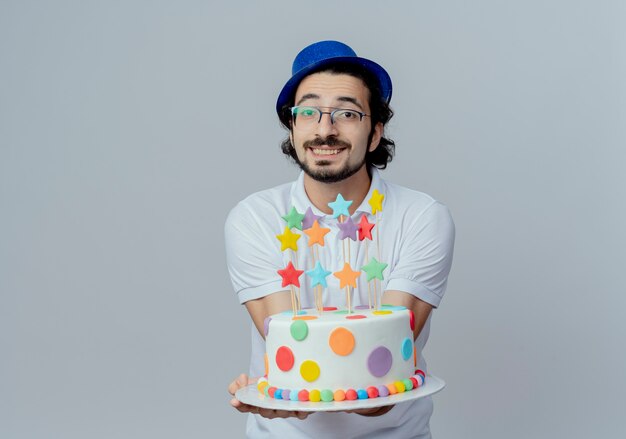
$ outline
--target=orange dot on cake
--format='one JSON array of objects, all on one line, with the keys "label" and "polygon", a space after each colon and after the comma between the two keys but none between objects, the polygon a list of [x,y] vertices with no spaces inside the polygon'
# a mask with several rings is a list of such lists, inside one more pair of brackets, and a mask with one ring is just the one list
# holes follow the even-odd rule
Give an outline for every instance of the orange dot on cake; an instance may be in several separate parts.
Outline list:
[{"label": "orange dot on cake", "polygon": [[338,327],[332,331],[329,337],[329,344],[334,353],[338,355],[345,356],[349,355],[353,351],[355,344],[355,338],[351,331],[343,327]]}]

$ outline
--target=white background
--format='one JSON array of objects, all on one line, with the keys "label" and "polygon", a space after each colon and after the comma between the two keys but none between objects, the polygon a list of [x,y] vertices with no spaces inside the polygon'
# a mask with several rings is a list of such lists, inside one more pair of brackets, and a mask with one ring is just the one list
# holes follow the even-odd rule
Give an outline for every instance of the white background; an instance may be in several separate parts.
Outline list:
[{"label": "white background", "polygon": [[0,438],[194,438],[243,436],[245,417],[228,406],[227,384],[248,365],[249,319],[233,292],[224,262],[223,223],[232,206],[249,193],[294,179],[298,171],[278,151],[283,135],[274,112],[275,97],[290,75],[291,61],[300,48],[320,39],[339,39],[386,67],[394,82],[394,117],[388,131],[397,144],[397,156],[383,177],[430,194],[450,206],[457,228],[457,246],[447,294],[434,316],[431,337],[425,352],[431,371],[447,381],[447,388],[436,396],[432,428],[435,438],[623,438],[626,356],[624,352],[626,181],[626,3],[619,1],[313,1],[222,2],[198,1],[1,1],[0,6]]}]

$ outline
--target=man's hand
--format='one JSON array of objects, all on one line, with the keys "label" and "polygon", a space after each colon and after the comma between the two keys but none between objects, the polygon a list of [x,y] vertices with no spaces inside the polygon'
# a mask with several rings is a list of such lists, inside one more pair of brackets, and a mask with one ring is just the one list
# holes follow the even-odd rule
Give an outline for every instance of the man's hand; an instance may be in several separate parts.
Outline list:
[{"label": "man's hand", "polygon": [[346,413],[351,413],[358,414],[362,416],[370,417],[374,417],[383,415],[390,411],[395,405],[390,405],[388,406],[378,407],[374,408],[353,410],[346,411]]},{"label": "man's hand", "polygon": [[269,419],[295,417],[299,419],[305,419],[311,412],[294,411],[267,409],[254,406],[243,403],[234,397],[236,391],[249,385],[257,382],[258,378],[249,378],[246,374],[242,374],[228,386],[228,391],[233,397],[230,402],[230,403],[234,408],[243,413],[249,413],[258,414]]}]

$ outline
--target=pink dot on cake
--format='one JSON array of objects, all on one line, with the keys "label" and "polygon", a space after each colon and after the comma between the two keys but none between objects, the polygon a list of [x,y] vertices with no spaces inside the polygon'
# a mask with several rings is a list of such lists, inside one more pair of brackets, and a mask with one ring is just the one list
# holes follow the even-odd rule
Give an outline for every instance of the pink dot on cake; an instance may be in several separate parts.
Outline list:
[{"label": "pink dot on cake", "polygon": [[367,367],[369,372],[374,376],[379,378],[387,374],[391,368],[392,364],[392,355],[390,351],[386,347],[382,346],[377,346],[369,355],[367,361]]},{"label": "pink dot on cake", "polygon": [[356,315],[350,315],[346,316],[346,319],[351,320],[355,320],[362,319],[366,318],[366,316],[358,314],[354,314]]},{"label": "pink dot on cake", "polygon": [[354,309],[361,310],[371,309],[370,308],[370,306],[366,305],[358,305],[354,307]]},{"label": "pink dot on cake", "polygon": [[328,307],[323,307],[323,311],[335,311],[339,308],[331,306],[326,306]]},{"label": "pink dot on cake", "polygon": [[293,366],[295,361],[294,356],[292,352],[289,348],[285,346],[281,346],[277,351],[275,360],[277,365],[279,369],[286,372],[290,370]]}]

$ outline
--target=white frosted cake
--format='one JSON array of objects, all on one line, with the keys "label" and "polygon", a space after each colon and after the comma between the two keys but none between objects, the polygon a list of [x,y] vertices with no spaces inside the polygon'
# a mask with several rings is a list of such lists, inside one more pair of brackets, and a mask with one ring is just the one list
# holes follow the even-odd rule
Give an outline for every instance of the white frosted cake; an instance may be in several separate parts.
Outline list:
[{"label": "white frosted cake", "polygon": [[315,402],[336,401],[383,397],[417,388],[424,383],[424,372],[415,370],[416,362],[413,339],[414,316],[412,312],[404,307],[384,305],[378,310],[358,306],[352,313],[327,307],[322,313],[314,309],[300,311],[296,316],[290,311],[268,317],[265,322],[266,348],[266,376],[258,382],[259,391],[273,398]]}]

